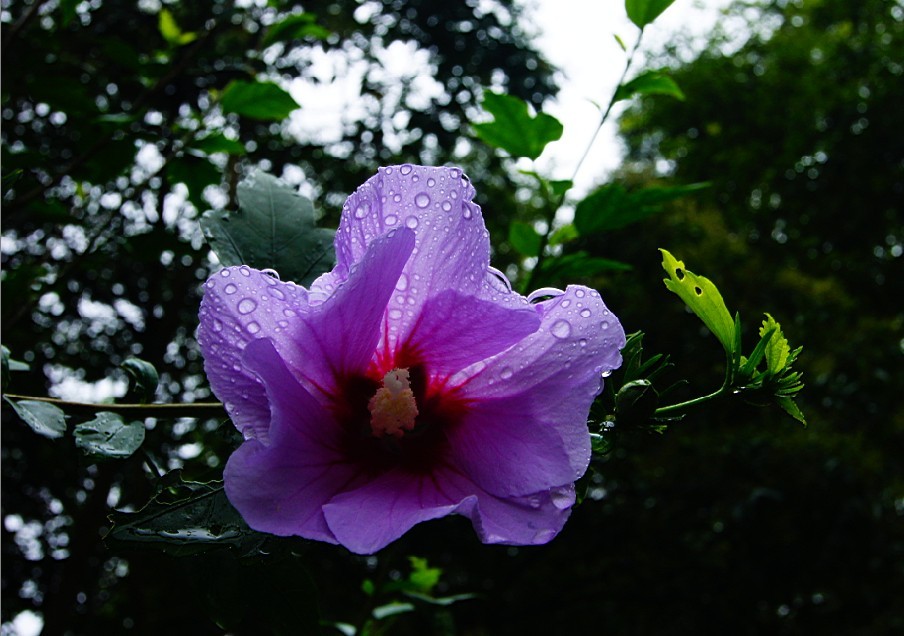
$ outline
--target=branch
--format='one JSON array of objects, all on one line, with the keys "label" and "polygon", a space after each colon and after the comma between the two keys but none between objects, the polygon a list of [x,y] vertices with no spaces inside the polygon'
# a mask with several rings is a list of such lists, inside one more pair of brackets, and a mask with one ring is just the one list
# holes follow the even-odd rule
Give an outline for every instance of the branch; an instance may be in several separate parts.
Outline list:
[{"label": "branch", "polygon": [[140,419],[148,417],[165,418],[193,418],[228,417],[223,404],[218,402],[207,402],[176,404],[112,404],[75,402],[54,398],[20,395],[7,393],[6,397],[16,400],[26,400],[43,402],[55,405],[72,414],[90,416],[102,411],[118,413],[131,418]]}]

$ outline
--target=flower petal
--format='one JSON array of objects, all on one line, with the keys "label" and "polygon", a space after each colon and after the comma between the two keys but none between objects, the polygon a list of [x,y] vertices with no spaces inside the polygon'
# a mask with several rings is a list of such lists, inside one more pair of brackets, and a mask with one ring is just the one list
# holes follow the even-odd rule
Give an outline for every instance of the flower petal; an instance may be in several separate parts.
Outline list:
[{"label": "flower petal", "polygon": [[204,358],[205,370],[215,394],[221,400],[235,425],[247,437],[254,437],[266,443],[269,409],[264,389],[254,374],[241,363],[242,352],[250,341],[263,336],[273,339],[278,349],[288,356],[294,348],[291,328],[292,320],[308,311],[307,294],[305,289],[294,284],[280,281],[268,274],[245,266],[226,268],[211,276],[205,284],[200,310],[200,324],[197,336]]},{"label": "flower petal", "polygon": [[471,364],[499,353],[537,330],[540,325],[540,319],[535,309],[527,305],[516,308],[510,308],[485,300],[448,290],[440,293],[426,302],[402,349],[414,358],[426,365],[432,375],[447,376],[463,369]]},{"label": "flower petal", "polygon": [[421,522],[442,517],[457,511],[463,505],[474,504],[467,497],[457,500],[448,498],[441,490],[437,482],[430,475],[410,473],[398,468],[388,472],[357,489],[338,495],[324,507],[324,514],[329,528],[340,544],[357,554],[372,554],[400,537],[412,527]]},{"label": "flower petal", "polygon": [[478,206],[472,202],[475,190],[459,168],[402,165],[383,168],[349,197],[345,204],[335,241],[338,267],[348,267],[361,260],[368,245],[376,238],[394,227],[409,227],[417,233],[416,248],[399,281],[393,305],[402,311],[391,321],[390,344],[394,345],[406,336],[410,325],[426,301],[438,292],[451,289],[473,296],[484,284],[490,253],[489,238]]},{"label": "flower petal", "polygon": [[371,241],[363,258],[351,267],[348,276],[322,304],[316,306],[303,320],[304,328],[296,335],[296,343],[303,365],[293,368],[307,376],[328,393],[333,393],[335,379],[354,373],[363,373],[372,359],[380,337],[387,304],[403,269],[410,257],[415,245],[415,234],[407,228],[399,228]]},{"label": "flower petal", "polygon": [[225,490],[228,498],[253,529],[282,536],[297,535],[312,539],[335,543],[336,539],[327,527],[321,507],[338,492],[356,485],[361,478],[355,466],[346,463],[337,449],[338,428],[327,411],[295,378],[269,340],[262,339],[250,343],[245,350],[243,358],[248,367],[261,381],[266,390],[271,412],[270,446],[266,446],[253,439],[248,440],[231,455],[224,471]]},{"label": "flower petal", "polygon": [[620,351],[625,343],[625,334],[618,320],[609,311],[596,291],[580,286],[569,286],[562,295],[537,304],[542,320],[540,329],[509,349],[471,371],[472,375],[461,386],[462,395],[472,400],[478,410],[486,400],[509,398],[508,407],[520,415],[522,424],[530,421],[555,432],[563,442],[570,459],[572,477],[558,482],[574,481],[586,471],[590,456],[589,437],[586,422],[591,404],[602,388],[602,376],[622,364]]},{"label": "flower petal", "polygon": [[545,544],[559,532],[567,519],[574,501],[574,487],[568,485],[522,498],[503,498],[490,495],[459,473],[449,468],[439,468],[431,475],[411,473],[396,469],[358,489],[341,494],[323,508],[329,528],[339,542],[353,552],[360,554],[372,554],[400,537],[417,523],[453,514],[460,514],[470,518],[482,542],[520,545]]}]

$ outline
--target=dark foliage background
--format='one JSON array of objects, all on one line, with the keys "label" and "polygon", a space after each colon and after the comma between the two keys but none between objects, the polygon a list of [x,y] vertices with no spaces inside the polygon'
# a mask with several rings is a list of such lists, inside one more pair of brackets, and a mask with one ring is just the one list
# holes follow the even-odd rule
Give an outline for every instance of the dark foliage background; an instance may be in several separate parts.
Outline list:
[{"label": "dark foliage background", "polygon": [[[671,353],[689,398],[718,384],[722,361],[718,343],[662,289],[657,247],[663,246],[715,281],[751,331],[764,310],[776,316],[793,345],[804,344],[806,430],[779,413],[730,401],[716,403],[659,434],[623,432],[614,450],[599,461],[587,496],[560,537],[546,547],[526,549],[481,546],[464,520],[448,519],[421,526],[372,560],[352,557],[339,548],[297,542],[298,557],[240,560],[227,551],[193,558],[117,549],[102,543],[111,506],[140,508],[154,492],[147,462],[197,480],[217,479],[236,439],[219,421],[148,421],[147,453],[118,463],[90,461],[66,438],[52,442],[34,435],[3,405],[3,622],[27,608],[43,615],[46,633],[223,633],[210,616],[240,633],[265,633],[294,616],[305,634],[315,607],[328,619],[356,622],[378,601],[361,592],[362,579],[390,580],[407,571],[406,555],[418,555],[444,570],[440,593],[476,592],[480,598],[448,608],[400,617],[391,633],[544,634],[606,631],[613,634],[800,633],[886,634],[904,628],[904,506],[902,376],[904,325],[902,258],[904,7],[900,2],[823,0],[735,5],[725,28],[696,59],[681,61],[681,46],[649,60],[655,66],[671,66],[687,101],[643,99],[621,119],[629,156],[618,178],[627,185],[712,181],[712,188],[642,223],[566,246],[632,264],[634,270],[592,279],[629,331],[643,329],[648,351]],[[519,181],[489,149],[465,136],[484,87],[495,85],[538,106],[556,91],[554,73],[514,22],[512,1],[441,3],[412,0],[379,3],[313,2],[304,6],[317,20],[271,42],[268,27],[284,19],[289,3],[167,3],[180,33],[163,36],[155,3],[8,1],[2,6],[3,343],[32,369],[12,375],[15,393],[42,395],[70,373],[85,381],[125,377],[117,365],[131,354],[151,361],[161,372],[160,401],[210,400],[194,339],[199,285],[214,266],[196,224],[201,210],[233,207],[236,182],[253,165],[304,183],[330,227],[345,197],[380,165],[405,161],[462,164],[478,188],[502,269],[518,260],[503,238],[511,221],[537,216],[516,194]],[[222,111],[219,94],[230,82],[312,77],[312,56],[321,50],[348,55],[378,70],[381,48],[405,40],[425,49],[445,95],[418,109],[375,71],[364,76],[364,115],[349,118],[338,141],[299,141],[280,123]]]}]

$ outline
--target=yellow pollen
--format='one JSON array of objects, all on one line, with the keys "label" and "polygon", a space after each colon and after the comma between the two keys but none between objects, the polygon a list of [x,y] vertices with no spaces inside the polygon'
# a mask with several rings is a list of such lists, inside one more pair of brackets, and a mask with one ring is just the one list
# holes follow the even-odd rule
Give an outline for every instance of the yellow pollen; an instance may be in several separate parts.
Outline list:
[{"label": "yellow pollen", "polygon": [[413,430],[418,411],[414,395],[410,387],[409,373],[407,369],[393,369],[384,376],[383,385],[369,401],[368,408],[371,413],[371,425],[373,433],[376,437],[388,435],[398,438],[403,436],[405,431]]}]

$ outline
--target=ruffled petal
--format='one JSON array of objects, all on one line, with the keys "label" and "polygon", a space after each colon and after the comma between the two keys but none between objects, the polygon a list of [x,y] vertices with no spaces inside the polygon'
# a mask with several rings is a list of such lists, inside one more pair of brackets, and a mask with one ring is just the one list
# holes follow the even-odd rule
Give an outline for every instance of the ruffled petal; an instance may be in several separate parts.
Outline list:
[{"label": "ruffled petal", "polygon": [[337,493],[357,486],[361,478],[355,466],[346,462],[339,450],[338,439],[340,432],[332,417],[308,391],[298,383],[269,340],[261,339],[248,344],[243,357],[246,367],[258,377],[265,388],[270,407],[270,446],[265,446],[255,439],[248,440],[231,455],[224,471],[224,483],[227,497],[250,526],[257,530],[283,536],[295,535],[335,543],[336,539],[326,524],[321,507]]},{"label": "ruffled petal", "polygon": [[415,525],[421,522],[442,517],[458,511],[462,506],[473,505],[473,496],[456,500],[445,495],[440,484],[429,475],[409,473],[401,469],[395,469],[376,478],[359,488],[336,496],[324,508],[324,514],[329,528],[340,544],[357,554],[372,554],[400,537]]},{"label": "ruffled petal", "polygon": [[[516,308],[508,308],[489,301],[450,290],[440,293],[427,301],[402,348],[406,354],[424,364],[433,376],[449,376],[473,363],[490,357],[504,350],[537,330],[540,325],[539,314],[531,307],[526,305]],[[389,309],[389,317],[393,316],[393,309]]]},{"label": "ruffled petal", "polygon": [[575,499],[573,486],[569,484],[525,497],[503,498],[489,494],[460,473],[447,467],[441,467],[429,475],[411,473],[396,469],[357,489],[339,495],[323,508],[329,529],[340,543],[357,554],[372,554],[400,537],[418,523],[454,514],[469,517],[482,542],[516,545],[533,545],[547,543],[560,531],[568,517]]},{"label": "ruffled petal", "polygon": [[200,324],[197,335],[205,363],[205,370],[214,392],[223,403],[233,422],[246,437],[253,437],[267,443],[266,433],[269,411],[265,391],[255,375],[242,362],[242,353],[249,342],[260,337],[269,337],[284,355],[291,356],[294,349],[294,334],[299,316],[308,311],[307,293],[305,289],[292,283],[282,282],[268,274],[245,266],[226,268],[211,276],[205,284],[200,310]]},{"label": "ruffled petal", "polygon": [[569,286],[564,294],[535,305],[541,313],[541,328],[501,354],[458,375],[464,378],[460,390],[479,409],[484,402],[508,398],[509,408],[516,410],[524,422],[529,420],[553,431],[563,440],[572,470],[572,478],[558,482],[574,481],[586,471],[590,455],[589,435],[586,422],[591,404],[602,388],[602,375],[621,366],[621,349],[625,343],[625,334],[617,318],[608,310],[597,292],[582,286]]}]

